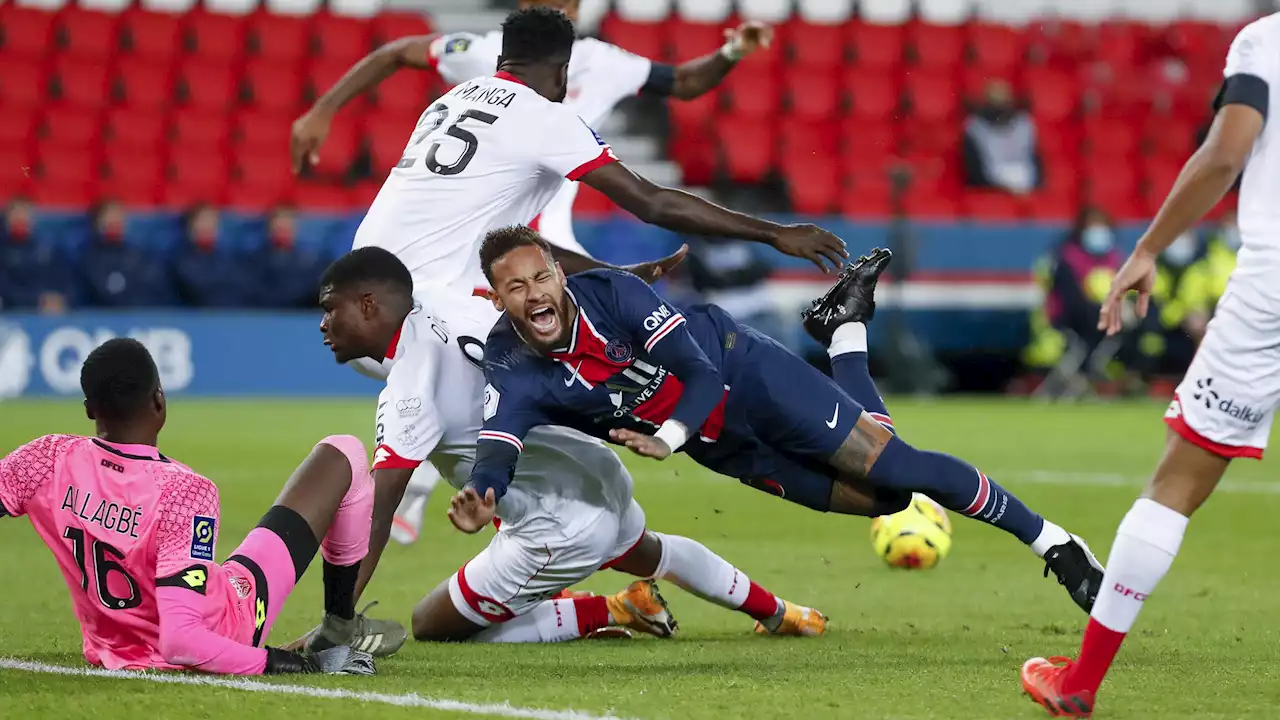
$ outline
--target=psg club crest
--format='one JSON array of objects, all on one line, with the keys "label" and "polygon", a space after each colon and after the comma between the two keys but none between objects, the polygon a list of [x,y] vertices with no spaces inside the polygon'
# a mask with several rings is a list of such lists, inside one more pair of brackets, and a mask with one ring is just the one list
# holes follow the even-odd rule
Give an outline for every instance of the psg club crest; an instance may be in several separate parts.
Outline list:
[{"label": "psg club crest", "polygon": [[628,342],[620,340],[610,340],[605,347],[605,354],[608,360],[614,363],[624,363],[631,359],[632,355],[632,346]]}]

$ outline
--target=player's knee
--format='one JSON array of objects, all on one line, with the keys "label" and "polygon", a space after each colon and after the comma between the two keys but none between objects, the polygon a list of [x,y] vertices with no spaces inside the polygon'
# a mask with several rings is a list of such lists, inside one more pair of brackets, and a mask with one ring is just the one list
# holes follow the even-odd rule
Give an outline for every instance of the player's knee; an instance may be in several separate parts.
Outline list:
[{"label": "player's knee", "polygon": [[423,642],[454,642],[468,639],[482,628],[466,618],[455,606],[449,590],[449,582],[447,581],[436,588],[419,602],[413,613],[411,625],[415,640]]},{"label": "player's knee", "polygon": [[1189,518],[1208,498],[1229,466],[1230,459],[1207,450],[1191,442],[1174,431],[1170,431],[1164,456],[1143,495]]},{"label": "player's knee", "polygon": [[629,550],[610,564],[611,568],[620,572],[643,578],[656,577],[659,571],[664,550],[664,536],[658,533],[645,531],[640,540]]}]

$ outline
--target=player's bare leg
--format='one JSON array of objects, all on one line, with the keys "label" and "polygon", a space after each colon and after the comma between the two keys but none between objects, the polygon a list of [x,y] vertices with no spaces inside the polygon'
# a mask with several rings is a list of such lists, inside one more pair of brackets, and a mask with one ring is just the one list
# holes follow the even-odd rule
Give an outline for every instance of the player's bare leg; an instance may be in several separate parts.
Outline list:
[{"label": "player's bare leg", "polygon": [[1090,717],[1094,706],[1096,694],[1126,636],[1148,598],[1171,567],[1192,514],[1209,498],[1229,465],[1229,459],[1201,448],[1170,430],[1163,457],[1145,491],[1122,520],[1111,551],[1101,593],[1091,613],[1078,659],[1032,657],[1022,668],[1023,689],[1053,715],[1075,717]]},{"label": "player's bare leg", "polygon": [[783,600],[749,579],[744,573],[698,542],[685,537],[646,531],[637,545],[610,565],[615,570],[644,578],[654,578],[670,582],[704,600],[745,614],[757,620],[757,632],[787,635],[822,635],[828,618],[818,611]]},{"label": "player's bare leg", "polygon": [[875,315],[874,291],[880,274],[886,269],[893,255],[887,250],[877,249],[848,266],[830,290],[803,313],[803,324],[809,334],[829,348],[836,383],[867,410],[830,463],[848,479],[864,478],[874,486],[903,493],[922,492],[954,512],[1000,527],[1028,545],[1046,564],[1045,574],[1052,571],[1079,607],[1089,612],[1100,588],[1103,570],[1084,541],[1028,509],[1020,500],[971,465],[949,455],[918,450],[894,436],[894,425],[867,369],[867,333],[865,323]]},{"label": "player's bare leg", "polygon": [[660,637],[671,637],[677,626],[667,610],[665,601],[652,582],[639,582],[612,596],[597,596],[584,593],[577,597],[546,600],[535,604],[522,614],[502,620],[497,619],[505,608],[493,607],[495,620],[486,626],[466,616],[459,608],[459,582],[466,582],[457,575],[439,585],[420,601],[414,610],[412,624],[415,640],[431,642],[453,642],[468,641],[495,643],[554,643],[590,637],[607,628],[621,628],[635,630]]},{"label": "player's bare leg", "polygon": [[[318,546],[324,560],[325,618],[318,632],[313,632],[306,643],[307,651],[318,652],[337,645],[352,644],[357,649],[379,656],[392,655],[404,642],[408,633],[396,622],[371,620],[356,614],[354,608],[354,591],[360,563],[368,550],[373,494],[372,482],[364,465],[364,446],[351,436],[331,436],[318,444],[290,477],[275,504],[278,508],[286,508],[305,521],[312,537],[304,539]],[[285,524],[275,530],[288,545],[307,530]]]}]

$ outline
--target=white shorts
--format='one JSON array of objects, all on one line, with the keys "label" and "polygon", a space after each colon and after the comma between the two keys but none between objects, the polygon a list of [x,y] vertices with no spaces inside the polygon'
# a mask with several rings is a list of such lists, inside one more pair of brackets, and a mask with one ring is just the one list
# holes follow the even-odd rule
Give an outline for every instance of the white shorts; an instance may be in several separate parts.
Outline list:
[{"label": "white shorts", "polygon": [[645,515],[639,504],[633,501],[622,517],[610,512],[600,513],[596,522],[574,537],[566,539],[558,538],[548,542],[543,538],[502,527],[487,548],[463,566],[449,579],[449,592],[454,605],[464,617],[483,627],[509,620],[526,612],[538,603],[583,580],[625,555],[638,544],[645,530]]},{"label": "white shorts", "polygon": [[1271,307],[1249,289],[1229,286],[1219,303],[1202,342],[1165,415],[1165,422],[1184,439],[1215,454],[1229,458],[1243,457],[1260,459],[1267,445],[1274,413],[1280,401],[1280,308]]}]

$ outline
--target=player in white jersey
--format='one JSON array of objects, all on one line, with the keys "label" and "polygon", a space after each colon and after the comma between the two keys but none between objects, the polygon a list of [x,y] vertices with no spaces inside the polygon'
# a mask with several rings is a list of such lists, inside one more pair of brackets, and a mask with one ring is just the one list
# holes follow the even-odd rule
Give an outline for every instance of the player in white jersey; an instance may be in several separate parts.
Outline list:
[{"label": "player in white jersey", "polygon": [[1280,91],[1280,14],[1272,14],[1247,25],[1233,41],[1225,64],[1223,85],[1214,102],[1216,114],[1206,140],[1186,164],[1151,226],[1115,278],[1101,312],[1099,328],[1112,335],[1122,330],[1125,298],[1129,291],[1138,291],[1137,314],[1145,316],[1156,275],[1156,258],[1219,202],[1243,170],[1237,220],[1243,241],[1235,269],[1197,353],[1164,416],[1169,429],[1164,454],[1145,491],[1121,522],[1077,660],[1032,658],[1022,668],[1023,689],[1056,716],[1090,717],[1098,688],[1146,600],[1170,568],[1193,512],[1210,496],[1233,458],[1262,458],[1280,396],[1280,178],[1280,127],[1267,121],[1270,107]]},{"label": "player in white jersey", "polygon": [[[569,69],[567,94],[563,102],[593,128],[604,119],[622,99],[639,94],[693,100],[718,87],[741,59],[772,42],[772,28],[750,21],[726,32],[726,43],[715,52],[674,66],[653,61],[592,37],[576,40]],[[291,145],[295,172],[314,160],[327,135],[334,116],[350,99],[361,96],[400,69],[434,70],[448,83],[455,84],[494,74],[502,48],[502,33],[496,30],[485,34],[457,33],[404,37],[382,46],[360,61],[294,123]],[[573,234],[571,214],[578,183],[567,180],[532,223],[551,244],[586,254]],[[576,24],[579,0],[521,0],[519,8],[542,6],[561,10]]]},{"label": "player in white jersey", "polygon": [[[646,531],[644,512],[632,497],[632,479],[614,452],[599,441],[570,429],[549,427],[529,435],[510,490],[495,507],[492,494],[482,502],[471,489],[456,499],[450,517],[458,528],[473,533],[485,526],[470,511],[485,503],[503,522],[489,546],[421,602],[414,615],[414,636],[422,640],[474,639],[491,642],[546,642],[579,638],[610,627],[627,627],[666,637],[676,628],[652,580],[637,582],[617,595],[554,599],[557,594],[606,566],[643,577],[667,579],[705,599],[752,616],[767,633],[817,636],[824,630],[825,618],[818,612],[778,599],[696,541]],[[322,331],[338,362],[372,356],[388,370],[387,384],[379,399],[373,472],[375,491],[372,538],[356,592],[368,583],[388,539],[392,515],[416,466],[429,459],[457,489],[466,488],[485,414],[493,409],[479,365],[484,339],[499,315],[487,300],[429,291],[414,294],[413,279],[404,264],[385,249],[365,246],[335,261],[321,278]]]},{"label": "player in white jersey", "polygon": [[[844,257],[843,243],[832,234],[810,225],[783,226],[726,210],[682,191],[656,186],[622,166],[609,148],[564,100],[567,96],[572,52],[580,45],[565,14],[539,7],[516,12],[504,24],[499,72],[462,83],[428,107],[357,232],[354,247],[374,245],[391,250],[409,266],[418,288],[434,287],[469,294],[488,286],[478,264],[478,246],[488,229],[530,223],[569,179],[585,181],[643,220],[675,230],[697,234],[736,237],[768,243],[789,254],[807,258],[823,267],[824,262],[838,264]],[[412,542],[434,479],[426,466],[414,480],[414,491],[400,514],[398,540]],[[560,247],[556,257],[570,273],[604,266],[582,255]],[[376,67],[367,64],[352,71],[348,77],[380,77]],[[359,359],[354,363],[361,371],[378,378],[378,365]]]}]

